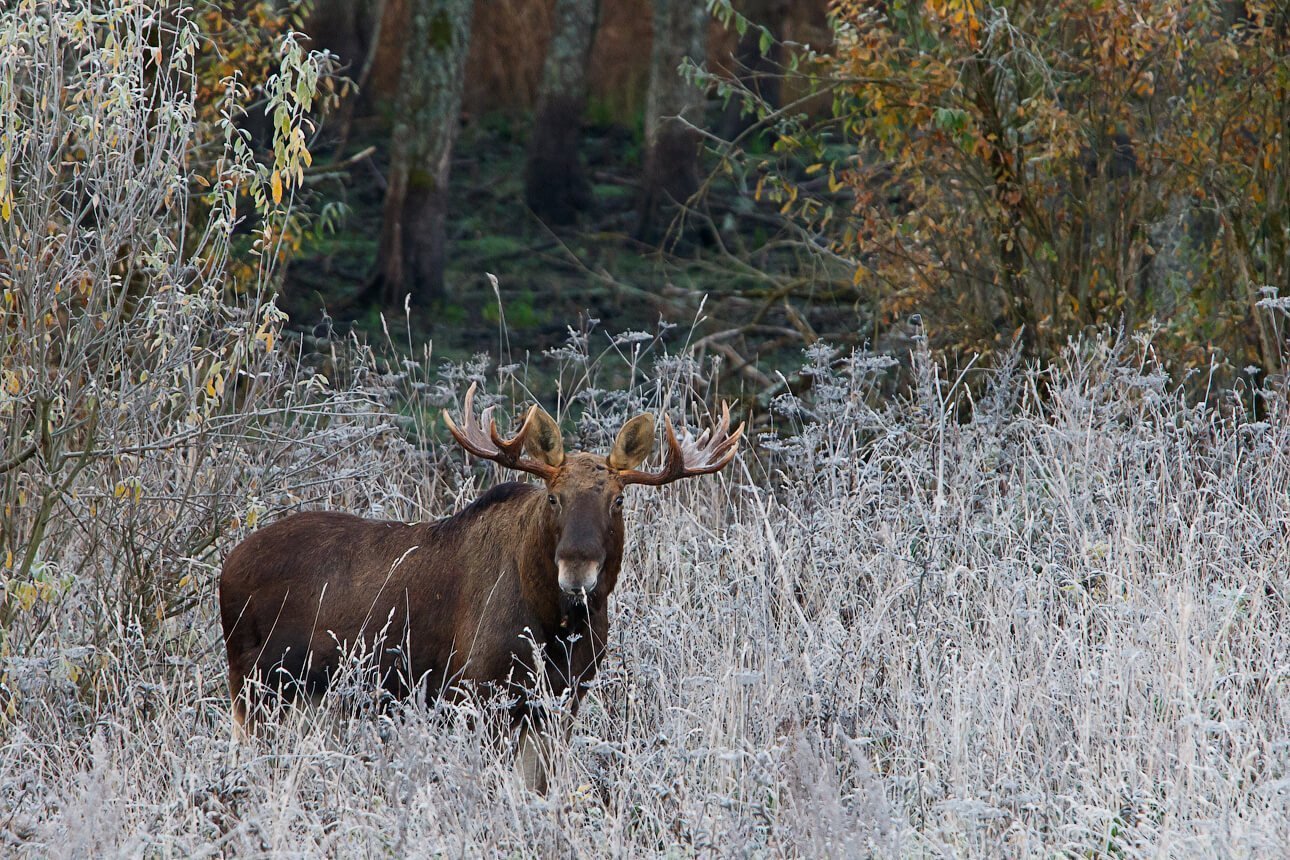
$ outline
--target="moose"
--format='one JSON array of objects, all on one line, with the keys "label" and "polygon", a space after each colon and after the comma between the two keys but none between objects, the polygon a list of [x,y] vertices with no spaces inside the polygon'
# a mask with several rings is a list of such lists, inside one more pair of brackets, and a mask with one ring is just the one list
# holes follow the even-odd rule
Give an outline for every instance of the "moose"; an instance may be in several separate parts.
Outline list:
[{"label": "moose", "polygon": [[304,697],[315,701],[332,683],[348,649],[364,651],[374,662],[382,693],[389,698],[461,696],[473,689],[491,689],[508,696],[510,728],[520,737],[521,768],[531,785],[545,786],[533,735],[545,718],[530,694],[538,677],[552,695],[570,694],[574,709],[603,657],[609,626],[607,603],[619,577],[624,546],[623,491],[631,484],[658,486],[723,469],[733,458],[744,428],[730,432],[729,406],[723,404],[719,423],[696,438],[665,419],[666,456],[659,471],[637,470],[654,448],[654,416],[643,413],[624,423],[608,456],[565,451],[559,425],[535,403],[512,438],[500,437],[491,406],[474,418],[475,384],[466,393],[461,426],[444,410],[445,425],[458,444],[470,454],[540,478],[543,483],[507,482],[495,486],[457,514],[428,524],[375,521],[337,512],[299,512],[258,531],[231,550],[222,569],[219,597],[235,723],[249,733],[267,705]]}]

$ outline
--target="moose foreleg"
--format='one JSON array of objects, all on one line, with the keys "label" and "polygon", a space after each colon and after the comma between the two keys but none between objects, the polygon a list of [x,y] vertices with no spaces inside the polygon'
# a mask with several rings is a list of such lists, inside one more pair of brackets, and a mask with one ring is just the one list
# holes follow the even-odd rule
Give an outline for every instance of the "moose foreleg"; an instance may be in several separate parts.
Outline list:
[{"label": "moose foreleg", "polygon": [[547,769],[551,751],[549,740],[543,731],[541,723],[535,724],[531,718],[526,718],[520,727],[515,760],[516,771],[523,781],[526,788],[540,795],[546,795],[548,788]]}]

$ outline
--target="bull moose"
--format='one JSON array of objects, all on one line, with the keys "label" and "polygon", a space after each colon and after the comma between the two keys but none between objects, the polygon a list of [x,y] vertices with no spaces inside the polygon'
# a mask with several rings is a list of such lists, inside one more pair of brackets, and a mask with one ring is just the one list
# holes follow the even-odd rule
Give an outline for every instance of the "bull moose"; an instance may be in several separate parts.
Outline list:
[{"label": "bull moose", "polygon": [[317,697],[330,686],[349,648],[372,654],[383,691],[391,697],[458,695],[471,688],[490,687],[507,694],[516,703],[510,710],[511,727],[520,730],[521,767],[530,781],[544,784],[529,735],[542,716],[527,694],[539,676],[556,696],[568,691],[575,705],[602,658],[608,631],[607,601],[618,580],[624,546],[623,491],[629,484],[659,485],[723,469],[735,454],[744,427],[731,433],[728,406],[723,405],[719,424],[695,438],[665,420],[666,456],[660,471],[637,470],[654,446],[654,418],[641,414],[623,425],[608,456],[565,451],[558,423],[536,403],[512,439],[501,438],[489,407],[475,419],[473,383],[466,395],[461,426],[443,412],[451,436],[469,453],[542,478],[543,484],[510,482],[497,485],[455,515],[429,524],[376,521],[336,512],[301,512],[262,529],[235,546],[223,565],[219,596],[235,721],[249,731],[268,702]]}]

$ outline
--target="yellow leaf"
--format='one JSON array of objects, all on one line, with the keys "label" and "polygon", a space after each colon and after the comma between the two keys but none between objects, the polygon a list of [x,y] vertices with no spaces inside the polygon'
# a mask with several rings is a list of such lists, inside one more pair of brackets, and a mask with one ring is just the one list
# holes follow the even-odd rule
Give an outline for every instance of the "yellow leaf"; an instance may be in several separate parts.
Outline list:
[{"label": "yellow leaf", "polygon": [[282,178],[280,172],[275,169],[271,177],[271,188],[272,198],[275,204],[281,203],[283,192],[283,187]]},{"label": "yellow leaf", "polygon": [[275,341],[273,331],[266,322],[256,334],[255,339],[264,342],[266,352],[271,352]]},{"label": "yellow leaf", "polygon": [[211,398],[222,397],[225,386],[225,381],[222,373],[215,371],[209,375],[205,390],[208,397]]},{"label": "yellow leaf", "polygon": [[37,589],[31,583],[23,582],[13,586],[13,592],[16,599],[23,611],[30,611],[36,601],[37,593]]}]

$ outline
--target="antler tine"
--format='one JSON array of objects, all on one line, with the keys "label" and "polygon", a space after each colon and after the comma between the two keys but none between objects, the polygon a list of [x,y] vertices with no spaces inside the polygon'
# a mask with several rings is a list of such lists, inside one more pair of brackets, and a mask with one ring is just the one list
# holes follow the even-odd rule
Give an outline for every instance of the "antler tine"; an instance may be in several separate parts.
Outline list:
[{"label": "antler tine", "polygon": [[477,383],[472,382],[464,398],[462,423],[459,427],[445,408],[443,415],[449,431],[460,445],[470,453],[478,457],[491,460],[507,467],[545,477],[549,477],[554,470],[547,465],[522,456],[525,437],[532,425],[536,407],[531,407],[516,434],[509,440],[503,439],[498,431],[494,416],[495,405],[487,406],[476,419],[473,406]]},{"label": "antler tine", "polygon": [[709,456],[724,442],[728,441],[729,419],[729,405],[723,402],[722,407],[722,415],[716,427],[707,429],[694,441],[694,445],[698,451]]},{"label": "antler tine", "polygon": [[456,423],[447,409],[441,410],[446,425],[450,433],[458,443],[469,452],[482,457],[488,456],[488,452],[480,448],[478,442],[473,431],[473,403],[476,386],[473,382],[467,392],[464,400],[462,426]]},{"label": "antler tine", "polygon": [[463,407],[463,418],[468,424],[474,420],[474,399],[477,388],[477,382],[472,381],[465,396]]},{"label": "antler tine", "polygon": [[668,448],[663,470],[659,474],[662,479],[659,483],[664,483],[676,480],[684,476],[685,468],[685,455],[683,446],[679,439],[670,415],[664,415],[665,432]]},{"label": "antler tine", "polygon": [[508,440],[502,438],[499,433],[495,421],[489,423],[489,435],[492,443],[507,457],[517,462],[521,459],[525,439],[533,423],[536,407],[532,406],[526,413],[520,427],[512,438]]},{"label": "antler tine", "polygon": [[631,470],[623,472],[624,482],[652,485],[660,485],[672,482],[681,478],[716,472],[728,464],[733,458],[744,429],[742,423],[733,434],[729,432],[730,418],[728,404],[723,403],[721,418],[715,427],[706,429],[696,438],[683,430],[683,437],[679,438],[670,417],[665,415],[664,423],[667,448],[664,464],[661,470],[654,473]]},{"label": "antler tine", "polygon": [[743,433],[743,425],[740,425],[733,434],[728,434],[727,429],[719,433],[714,433],[710,442],[705,446],[700,446],[695,458],[698,463],[691,471],[696,474],[710,473],[720,470],[732,460]]},{"label": "antler tine", "polygon": [[[490,443],[484,428],[492,423],[495,407],[490,405],[483,410],[477,418],[471,407],[463,418],[467,423],[467,430],[473,442],[488,455],[496,454],[496,449]],[[474,399],[468,397],[468,402]]]}]

